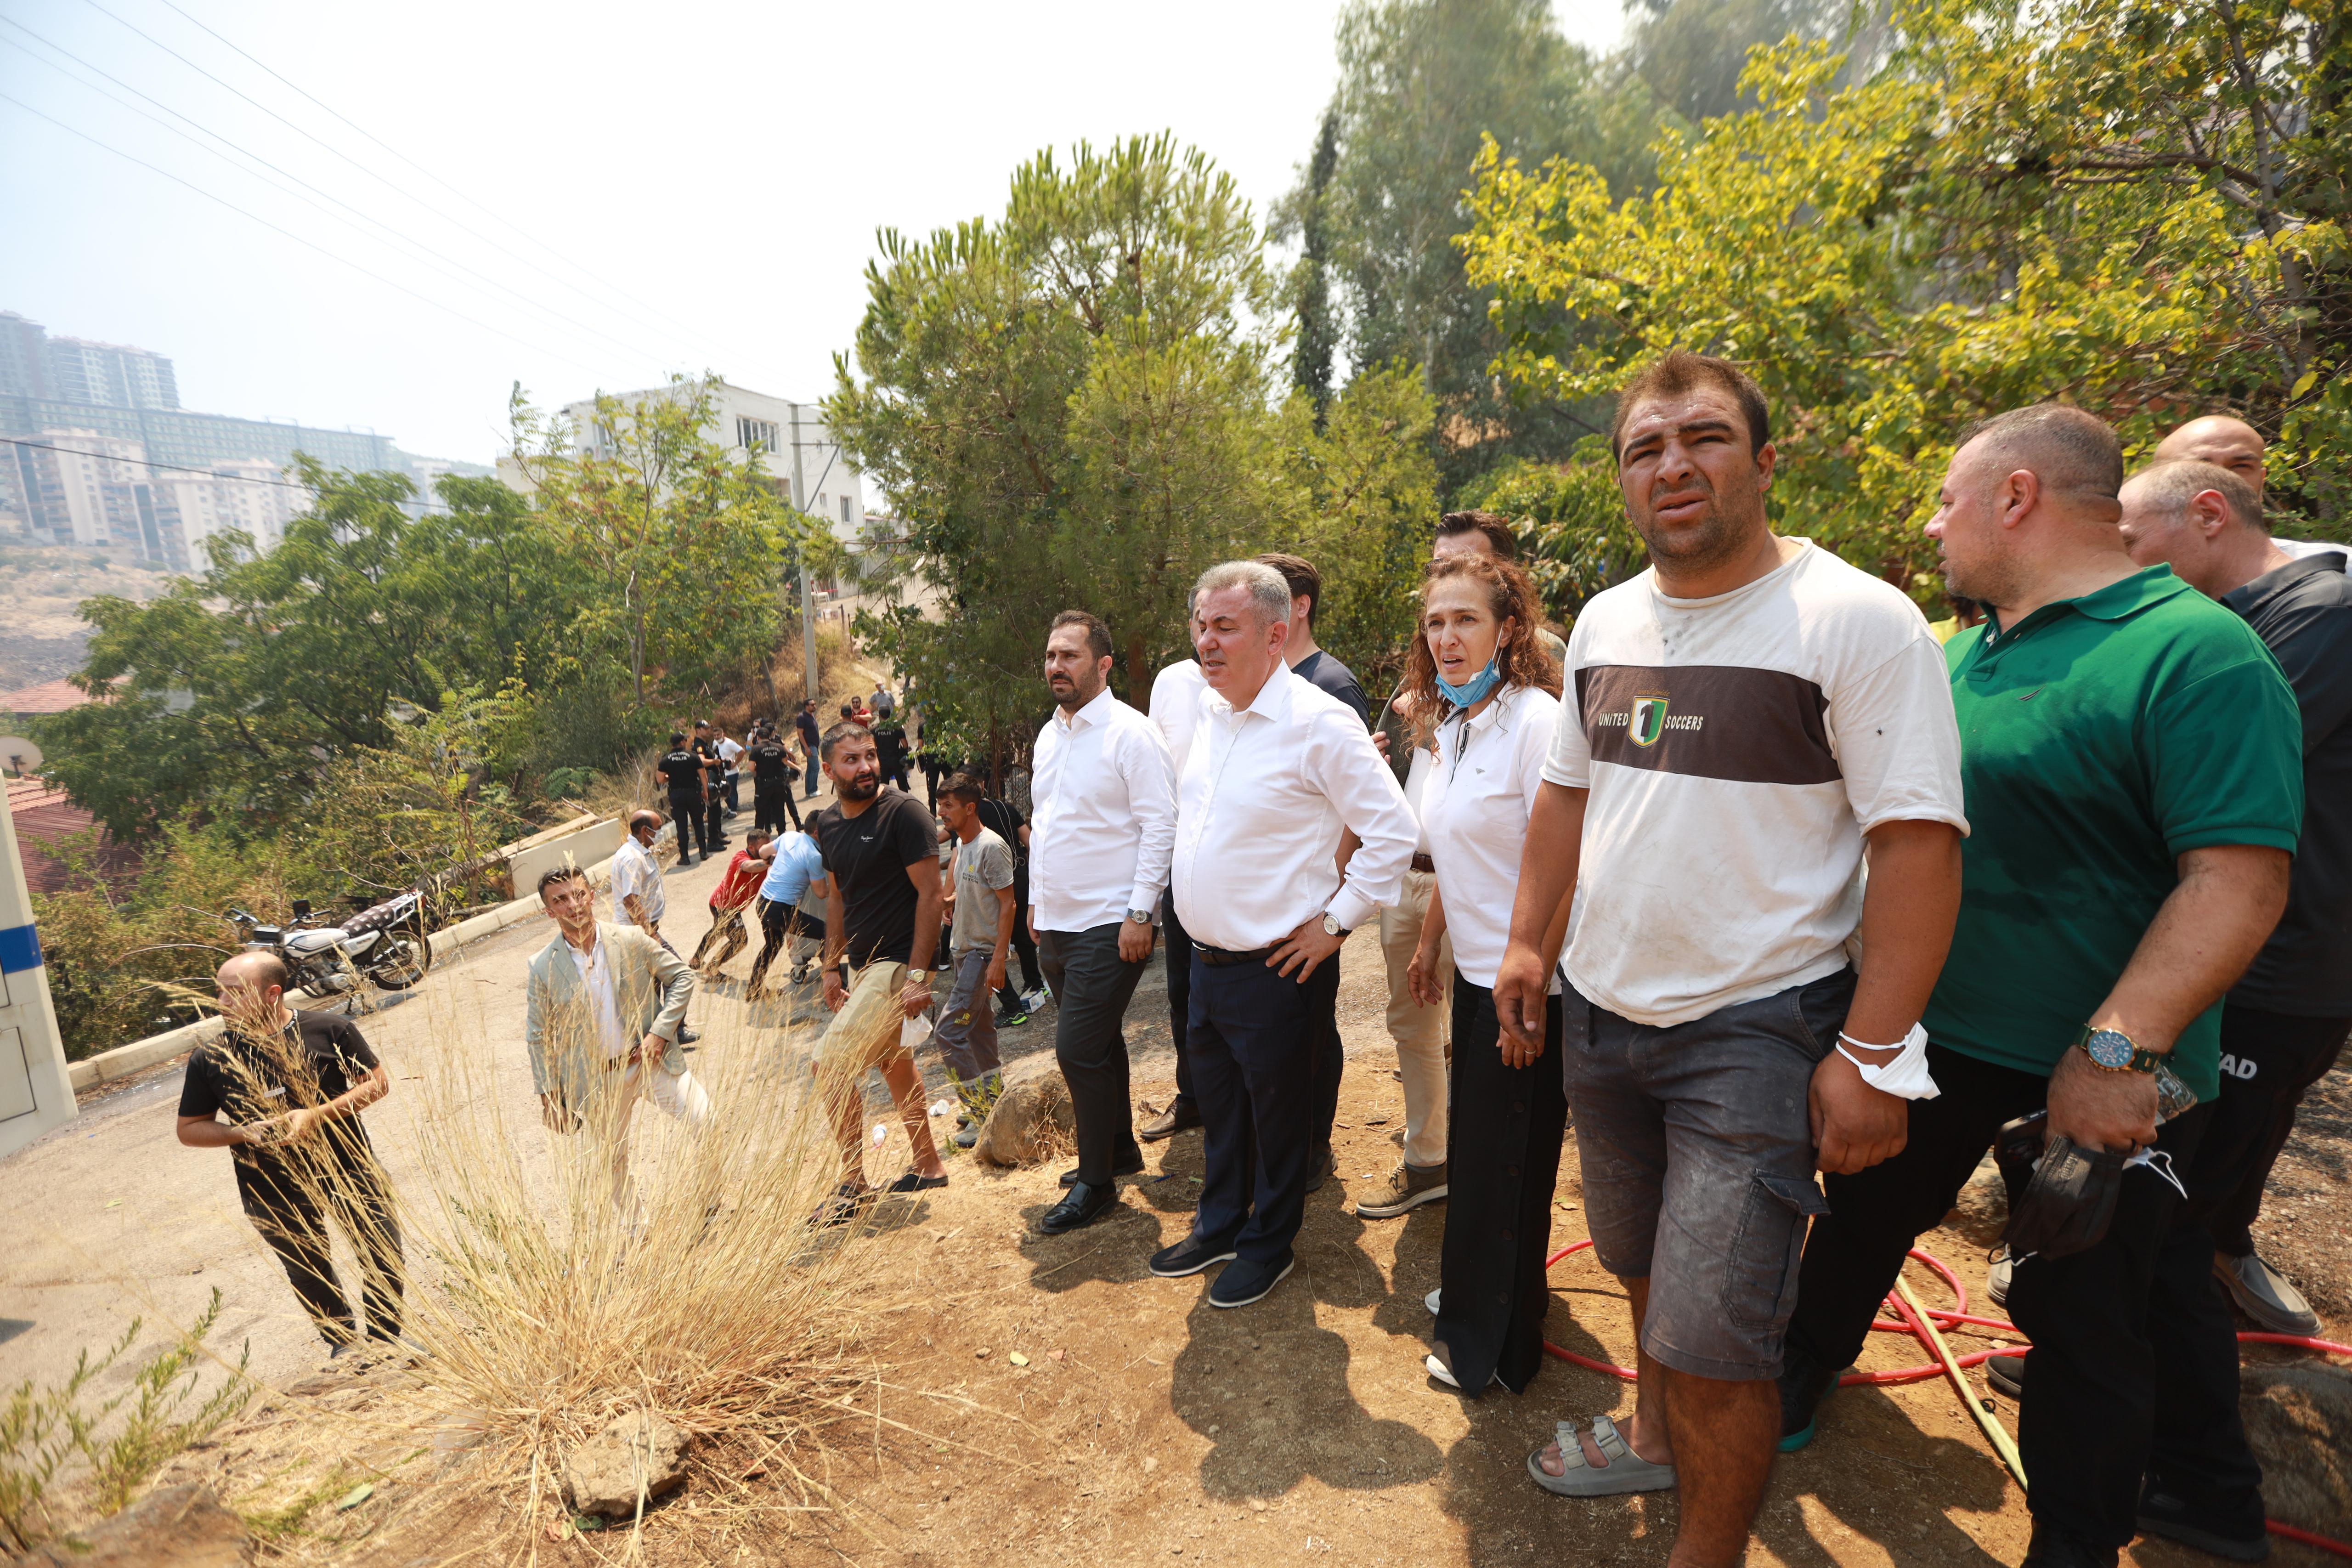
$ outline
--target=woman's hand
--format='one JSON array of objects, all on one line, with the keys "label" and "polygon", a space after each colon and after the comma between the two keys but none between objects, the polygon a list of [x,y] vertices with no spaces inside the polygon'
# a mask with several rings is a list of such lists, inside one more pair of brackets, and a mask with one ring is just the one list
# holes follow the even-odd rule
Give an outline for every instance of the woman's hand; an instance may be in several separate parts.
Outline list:
[{"label": "woman's hand", "polygon": [[1444,999],[1436,976],[1437,962],[1434,952],[1428,944],[1424,943],[1417,947],[1409,964],[1407,978],[1409,993],[1417,1004],[1426,1006],[1439,1006]]}]

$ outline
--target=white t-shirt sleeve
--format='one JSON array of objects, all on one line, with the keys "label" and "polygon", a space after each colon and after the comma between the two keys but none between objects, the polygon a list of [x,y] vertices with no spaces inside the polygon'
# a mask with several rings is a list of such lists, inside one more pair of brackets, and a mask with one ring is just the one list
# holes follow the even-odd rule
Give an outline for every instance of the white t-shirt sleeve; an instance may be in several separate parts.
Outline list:
[{"label": "white t-shirt sleeve", "polygon": [[[1549,772],[1549,759],[1558,747],[1558,722],[1548,728],[1539,716],[1553,705],[1536,700],[1546,694],[1532,691],[1528,699],[1528,721],[1522,725],[1517,740],[1514,764],[1524,807],[1530,815]],[[1557,712],[1564,716],[1567,709],[1559,707]],[[1580,730],[1577,736],[1580,744],[1583,738]]]},{"label": "white t-shirt sleeve", "polygon": [[1591,763],[1588,738],[1583,729],[1575,676],[1587,650],[1582,619],[1571,633],[1558,719],[1549,752],[1541,769],[1544,781],[1573,788],[1591,788]]},{"label": "white t-shirt sleeve", "polygon": [[1968,833],[1960,773],[1960,746],[1944,654],[1922,622],[1916,636],[1875,667],[1835,683],[1824,719],[1855,818],[1864,835],[1883,822],[1901,820],[1941,821]]}]

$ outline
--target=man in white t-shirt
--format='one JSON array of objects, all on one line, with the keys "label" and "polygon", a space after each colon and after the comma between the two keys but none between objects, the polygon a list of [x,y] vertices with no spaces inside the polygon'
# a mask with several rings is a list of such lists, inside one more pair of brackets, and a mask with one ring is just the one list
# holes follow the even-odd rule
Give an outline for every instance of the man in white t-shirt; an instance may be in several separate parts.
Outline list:
[{"label": "man in white t-shirt", "polygon": [[1565,961],[1563,1080],[1573,1114],[1596,1257],[1628,1285],[1639,1326],[1640,1390],[1631,1431],[1564,1421],[1528,1469],[1546,1490],[1586,1496],[1673,1487],[1680,1491],[1677,1563],[1740,1563],[1780,1432],[1777,1378],[1808,1215],[1825,1209],[1812,1172],[1860,1170],[1899,1151],[1925,1041],[1916,1026],[1947,952],[1958,908],[1962,816],[1958,735],[1942,657],[1918,609],[1895,589],[1803,541],[1772,534],[1764,507],[1776,458],[1761,392],[1727,361],[1675,353],[1639,374],[1621,395],[1612,437],[1627,514],[1649,547],[1651,569],[1591,602],[1570,638],[1569,689],[1531,819],[1496,1000],[1507,1036],[1535,1044],[1546,1021],[1544,927],[1572,886],[1578,895]]},{"label": "man in white t-shirt", "polygon": [[662,875],[652,851],[662,823],[660,815],[643,808],[632,814],[627,822],[627,836],[611,858],[610,877],[614,921],[634,926],[660,941],[659,923],[667,910]]}]

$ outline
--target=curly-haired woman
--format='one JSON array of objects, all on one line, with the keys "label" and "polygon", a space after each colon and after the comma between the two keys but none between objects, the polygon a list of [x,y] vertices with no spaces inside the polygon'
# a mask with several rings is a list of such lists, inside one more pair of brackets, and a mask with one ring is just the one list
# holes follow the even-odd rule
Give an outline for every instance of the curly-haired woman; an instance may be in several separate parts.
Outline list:
[{"label": "curly-haired woman", "polygon": [[[1448,1220],[1444,1242],[1432,1377],[1469,1392],[1493,1382],[1522,1392],[1539,1368],[1548,1291],[1544,1261],[1567,1110],[1557,1059],[1538,1062],[1544,1043],[1523,1048],[1501,1036],[1492,988],[1505,951],[1528,823],[1559,710],[1560,670],[1537,640],[1541,613],[1533,583],[1517,564],[1477,554],[1436,559],[1426,570],[1421,637],[1413,646],[1407,682],[1422,745],[1434,742],[1436,755],[1421,809],[1437,882],[1408,979],[1419,1001],[1439,1004],[1439,942],[1450,934],[1454,959]],[[1548,935],[1554,952],[1565,934],[1569,910],[1564,901]],[[1559,1036],[1559,982],[1554,978],[1549,1039]]]}]

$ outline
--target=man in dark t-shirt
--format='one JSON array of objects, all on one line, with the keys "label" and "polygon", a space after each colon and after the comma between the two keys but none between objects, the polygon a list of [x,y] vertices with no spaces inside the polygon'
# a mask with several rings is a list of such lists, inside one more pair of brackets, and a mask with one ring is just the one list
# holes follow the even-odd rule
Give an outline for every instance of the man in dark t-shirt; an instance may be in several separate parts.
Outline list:
[{"label": "man in dark t-shirt", "polygon": [[690,864],[694,842],[698,837],[702,854],[707,857],[713,847],[705,800],[705,759],[688,745],[684,732],[673,731],[670,737],[670,749],[656,762],[656,769],[664,778],[669,803],[669,814],[676,824],[677,846],[680,866]]},{"label": "man in dark t-shirt", "polygon": [[354,1312],[332,1273],[325,1221],[331,1215],[351,1241],[360,1263],[368,1336],[389,1343],[401,1329],[402,1245],[381,1172],[357,1113],[389,1092],[389,1077],[354,1025],[345,1017],[289,1008],[283,1000],[288,970],[273,953],[240,953],[221,966],[215,978],[226,1027],[191,1054],[178,1111],[177,1138],[185,1146],[231,1149],[241,1206],[274,1252],[331,1352],[338,1354],[358,1340]]},{"label": "man in dark t-shirt", "polygon": [[1346,704],[1370,727],[1370,704],[1360,682],[1347,667],[1318,646],[1315,635],[1315,619],[1320,594],[1320,573],[1311,563],[1294,555],[1269,552],[1255,559],[1282,574],[1290,590],[1293,608],[1286,645],[1286,659],[1294,673]]},{"label": "man in dark t-shirt", "polygon": [[817,1085],[836,1116],[843,1163],[840,1186],[813,1217],[817,1224],[842,1224],[855,1217],[872,1197],[864,1172],[861,1082],[867,1068],[879,1068],[898,1104],[914,1150],[914,1167],[889,1188],[907,1193],[947,1184],[930,1134],[922,1081],[900,1037],[904,1020],[920,1016],[931,1005],[930,972],[943,910],[936,826],[911,796],[883,784],[872,733],[863,726],[844,721],[824,736],[821,754],[838,800],[808,819],[827,875],[824,1004],[835,1014],[812,1058]]}]

